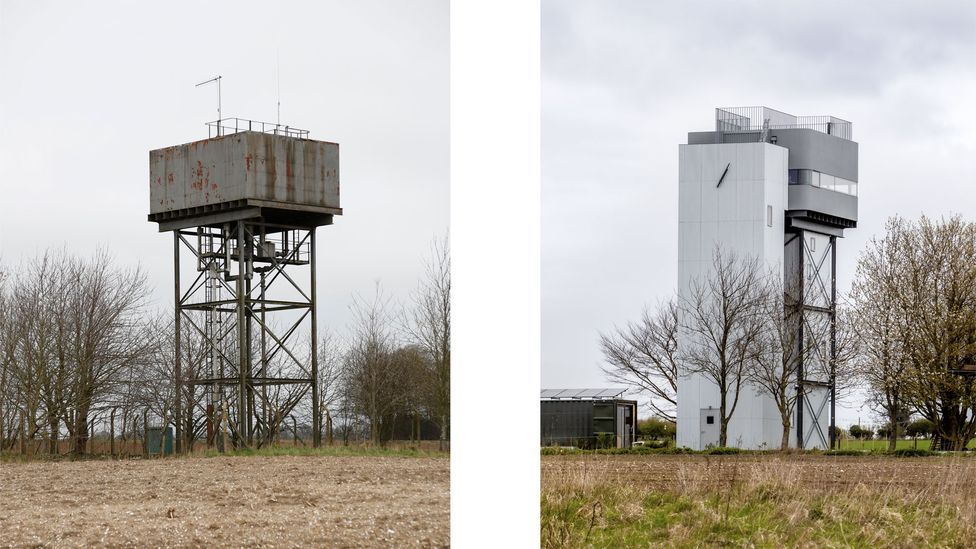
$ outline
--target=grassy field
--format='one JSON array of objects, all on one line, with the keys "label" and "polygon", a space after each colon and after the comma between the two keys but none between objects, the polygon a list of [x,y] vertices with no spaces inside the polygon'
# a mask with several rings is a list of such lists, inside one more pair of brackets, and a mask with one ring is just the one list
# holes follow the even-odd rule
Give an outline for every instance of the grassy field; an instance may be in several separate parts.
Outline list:
[{"label": "grassy field", "polygon": [[807,546],[860,547],[970,547],[976,545],[976,457],[899,458],[880,456],[853,457],[798,455],[707,456],[583,456],[542,456],[541,539],[542,547],[645,547],[651,545],[690,547],[729,545],[757,547]]},{"label": "grassy field", "polygon": [[[840,441],[840,449],[877,450],[888,450],[888,440],[879,440],[875,439],[869,440],[862,440],[844,439]],[[896,441],[896,449],[915,448],[917,446],[918,449],[929,450],[931,445],[931,439],[919,439],[915,440],[909,439],[900,439]],[[968,444],[968,448],[972,449],[976,448],[976,438]]]}]

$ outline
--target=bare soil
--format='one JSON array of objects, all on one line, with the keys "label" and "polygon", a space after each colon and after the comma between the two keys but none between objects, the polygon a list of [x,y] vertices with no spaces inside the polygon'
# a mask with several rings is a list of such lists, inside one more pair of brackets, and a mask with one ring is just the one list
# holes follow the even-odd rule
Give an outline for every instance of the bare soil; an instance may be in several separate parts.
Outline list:
[{"label": "bare soil", "polygon": [[174,546],[295,547],[437,547],[449,546],[449,458],[310,456],[250,456],[148,460],[0,463],[0,547],[43,546],[170,547]]}]

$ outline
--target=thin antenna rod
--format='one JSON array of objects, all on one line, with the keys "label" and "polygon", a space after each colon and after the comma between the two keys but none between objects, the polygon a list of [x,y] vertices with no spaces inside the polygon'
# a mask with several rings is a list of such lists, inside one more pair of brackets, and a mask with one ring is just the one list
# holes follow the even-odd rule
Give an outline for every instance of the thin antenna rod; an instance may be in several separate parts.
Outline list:
[{"label": "thin antenna rod", "polygon": [[221,102],[221,82],[222,76],[218,75],[211,79],[200,83],[194,87],[197,87],[217,81],[218,93],[218,112],[217,131],[218,137],[221,136],[222,107]]},{"label": "thin antenna rod", "polygon": [[276,52],[277,72],[277,116],[276,125],[280,126],[280,64],[280,49]]}]

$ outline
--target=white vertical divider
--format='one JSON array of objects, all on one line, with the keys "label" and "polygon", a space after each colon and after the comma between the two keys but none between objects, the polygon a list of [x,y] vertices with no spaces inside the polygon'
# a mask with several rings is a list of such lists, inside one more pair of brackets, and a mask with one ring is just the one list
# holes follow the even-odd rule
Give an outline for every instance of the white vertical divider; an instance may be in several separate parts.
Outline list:
[{"label": "white vertical divider", "polygon": [[540,6],[537,0],[505,0],[489,2],[451,2],[451,229],[453,277],[451,514],[452,544],[457,547],[528,547],[538,545],[539,528],[540,235]]}]

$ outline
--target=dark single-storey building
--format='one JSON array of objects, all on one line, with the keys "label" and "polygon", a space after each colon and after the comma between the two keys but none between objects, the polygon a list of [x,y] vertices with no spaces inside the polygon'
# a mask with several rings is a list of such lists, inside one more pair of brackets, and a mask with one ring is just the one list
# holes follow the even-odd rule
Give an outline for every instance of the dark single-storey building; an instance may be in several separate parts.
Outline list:
[{"label": "dark single-storey building", "polygon": [[622,399],[625,389],[543,389],[541,393],[541,445],[546,446],[572,446],[582,448],[628,448],[634,443],[636,432],[637,400]]}]

